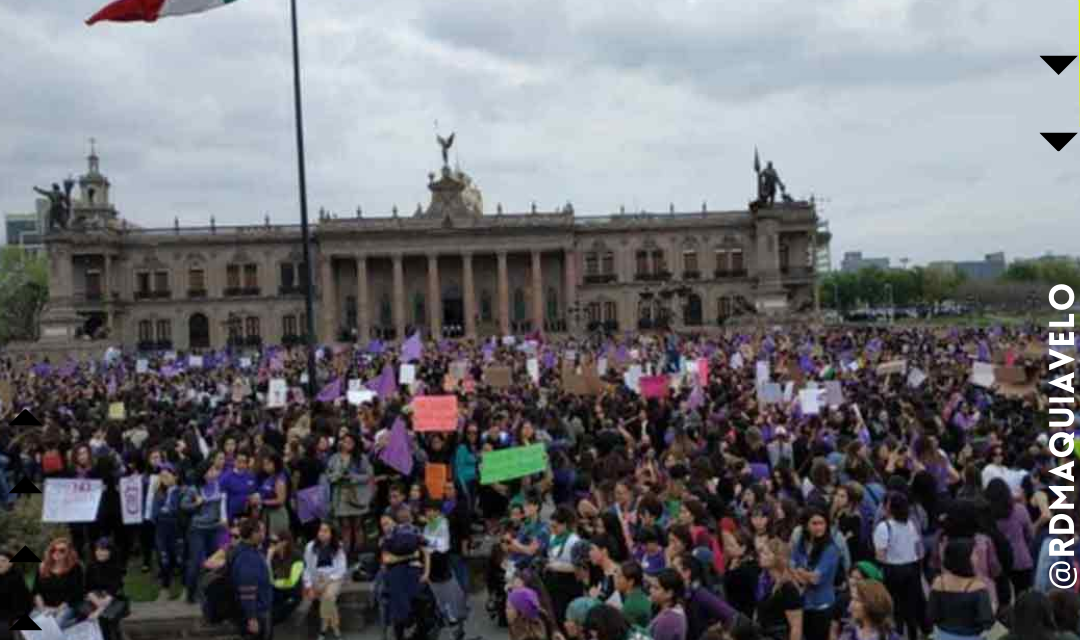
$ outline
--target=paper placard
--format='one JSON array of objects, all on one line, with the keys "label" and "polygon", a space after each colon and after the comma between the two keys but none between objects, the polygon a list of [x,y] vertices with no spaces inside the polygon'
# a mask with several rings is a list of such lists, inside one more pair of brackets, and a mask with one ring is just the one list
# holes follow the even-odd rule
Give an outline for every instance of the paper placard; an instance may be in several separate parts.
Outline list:
[{"label": "paper placard", "polygon": [[770,373],[768,361],[757,361],[756,366],[756,373],[755,377],[757,386],[760,386],[770,381]]},{"label": "paper placard", "polygon": [[400,385],[413,385],[416,381],[416,366],[412,364],[404,364],[400,365],[399,380]]},{"label": "paper placard", "polygon": [[64,479],[48,478],[45,482],[42,522],[51,523],[75,523],[95,521],[104,487],[101,480],[85,479]]},{"label": "paper placard", "polygon": [[744,364],[744,359],[741,353],[737,352],[732,356],[730,361],[730,365],[732,369],[737,370],[741,370]]},{"label": "paper placard", "polygon": [[203,368],[203,357],[200,355],[190,355],[188,363],[189,368]]},{"label": "paper placard", "polygon": [[606,357],[602,357],[597,360],[596,368],[598,376],[602,377],[606,375],[608,367],[608,361]]},{"label": "paper placard", "polygon": [[165,361],[170,362],[177,360],[177,353],[174,351],[170,351],[165,353],[163,357]]},{"label": "paper placard", "polygon": [[529,358],[526,364],[527,371],[534,384],[539,384],[540,380],[540,368],[538,359],[534,358]]},{"label": "paper placard", "polygon": [[505,346],[511,346],[515,344],[516,340],[515,336],[504,336],[501,343]]},{"label": "paper placard", "polygon": [[541,444],[536,444],[482,453],[480,466],[481,484],[486,485],[507,481],[542,472],[547,469],[548,461],[545,445]]},{"label": "paper placard", "polygon": [[970,380],[972,384],[986,388],[991,387],[994,383],[995,379],[994,372],[994,368],[992,364],[987,362],[977,361],[972,364],[971,376]]},{"label": "paper placard", "polygon": [[124,525],[140,524],[143,520],[143,488],[142,477],[138,475],[132,475],[121,478],[119,488],[121,497],[122,515]]},{"label": "paper placard", "polygon": [[425,467],[425,483],[430,499],[439,500],[443,499],[446,486],[449,476],[448,468],[447,464],[429,463]]},{"label": "paper placard", "polygon": [[834,380],[824,381],[824,386],[826,397],[826,402],[828,406],[835,408],[843,405],[845,401],[842,386],[840,381]]},{"label": "paper placard", "polygon": [[821,390],[815,389],[804,389],[799,392],[799,403],[803,414],[808,415],[817,415],[820,411],[820,404],[819,402]]},{"label": "paper placard", "polygon": [[1023,367],[1007,366],[998,366],[994,368],[994,377],[996,382],[1004,384],[1019,385],[1024,385],[1027,381],[1027,372]]},{"label": "paper placard", "polygon": [[458,417],[458,400],[456,395],[443,395],[441,396],[419,396],[412,401],[413,417],[413,424],[416,432],[435,431],[452,431],[457,429]]},{"label": "paper placard", "polygon": [[353,378],[355,379],[349,379],[347,385],[347,391],[359,391],[363,388],[362,385],[362,380]]},{"label": "paper placard", "polygon": [[907,364],[907,360],[896,360],[879,364],[876,369],[877,375],[884,376],[894,374],[903,374],[906,372]]},{"label": "paper placard", "polygon": [[627,371],[624,374],[624,385],[636,393],[641,393],[640,381],[642,377],[642,369],[640,365],[636,364],[629,367]]},{"label": "paper placard", "polygon": [[647,376],[640,378],[641,395],[646,398],[662,398],[667,394],[669,383],[669,379],[667,375],[660,375],[656,376]]},{"label": "paper placard", "polygon": [[108,420],[124,420],[126,417],[126,412],[124,402],[115,402],[109,404],[108,413]]},{"label": "paper placard", "polygon": [[288,398],[288,388],[287,381],[282,378],[274,378],[269,381],[267,397],[267,407],[272,408],[281,408],[286,406]]},{"label": "paper placard", "polygon": [[373,391],[365,389],[360,389],[358,390],[349,390],[346,395],[348,404],[357,406],[366,403],[373,402],[378,395]]},{"label": "paper placard", "polygon": [[485,369],[484,374],[485,383],[494,388],[506,388],[510,386],[512,377],[510,366],[498,365],[500,366],[490,366]]},{"label": "paper placard", "polygon": [[758,398],[760,402],[767,404],[773,404],[781,402],[782,398],[782,391],[780,383],[771,382],[767,382],[758,387]]},{"label": "paper placard", "polygon": [[913,368],[908,372],[907,382],[910,387],[917,388],[923,384],[927,378],[927,376],[921,369]]},{"label": "paper placard", "polygon": [[136,362],[136,374],[143,374],[147,373],[149,368],[149,364],[147,359],[138,359]]},{"label": "paper placard", "polygon": [[251,368],[252,364],[252,359],[249,357],[241,357],[239,360],[239,367],[243,369],[247,369]]},{"label": "paper placard", "polygon": [[[39,630],[24,630],[19,632],[25,640],[65,640],[64,632],[60,629],[55,617],[42,613],[31,615],[31,619],[39,628]],[[11,624],[8,620],[4,619],[3,624]]]}]

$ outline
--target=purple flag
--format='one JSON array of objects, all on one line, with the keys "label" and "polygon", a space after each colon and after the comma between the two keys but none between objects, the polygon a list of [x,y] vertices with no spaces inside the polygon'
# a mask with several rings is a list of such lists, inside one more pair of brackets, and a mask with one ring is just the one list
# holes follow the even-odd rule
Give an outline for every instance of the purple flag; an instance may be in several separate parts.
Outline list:
[{"label": "purple flag", "polygon": [[543,356],[542,363],[545,369],[551,369],[555,367],[557,362],[557,357],[553,351],[547,349]]},{"label": "purple flag", "polygon": [[378,339],[372,339],[369,343],[366,350],[369,354],[375,355],[379,355],[383,353],[384,349],[384,345],[382,341]]},{"label": "purple flag", "polygon": [[688,408],[692,410],[698,410],[704,403],[704,394],[700,385],[695,384],[695,385],[687,401]]},{"label": "purple flag", "polygon": [[620,365],[626,362],[629,358],[629,352],[626,345],[620,345],[616,353],[616,362]]},{"label": "purple flag", "polygon": [[800,367],[804,373],[809,374],[813,374],[815,370],[813,359],[807,354],[800,355]]},{"label": "purple flag", "polygon": [[423,346],[420,337],[420,331],[415,333],[402,344],[401,351],[401,360],[406,363],[420,360],[423,352]]},{"label": "purple flag", "polygon": [[978,344],[977,360],[984,362],[990,362],[991,358],[990,348],[986,340],[981,340]]},{"label": "purple flag", "polygon": [[379,453],[379,459],[404,475],[412,474],[413,460],[411,444],[403,419],[399,416],[395,421],[391,429],[388,442],[384,449]]},{"label": "purple flag", "polygon": [[340,377],[327,385],[320,391],[316,397],[316,400],[323,402],[333,402],[341,396],[342,392],[342,381]]},{"label": "purple flag", "polygon": [[117,385],[116,380],[114,376],[110,375],[107,385],[107,394],[110,396],[114,396],[117,391]]},{"label": "purple flag", "polygon": [[296,493],[297,501],[297,514],[300,521],[305,524],[317,519],[322,520],[326,518],[329,513],[326,495],[326,491],[324,485],[315,485],[306,489],[300,490]]},{"label": "purple flag", "polygon": [[483,358],[485,362],[489,362],[493,360],[494,356],[494,347],[490,343],[483,346]]},{"label": "purple flag", "polygon": [[368,390],[373,391],[384,401],[389,399],[396,393],[397,389],[395,374],[393,368],[390,364],[386,364],[378,377],[368,382],[366,386]]},{"label": "purple flag", "polygon": [[51,371],[51,365],[47,363],[39,363],[32,368],[33,373],[37,376],[42,377],[49,375]]}]

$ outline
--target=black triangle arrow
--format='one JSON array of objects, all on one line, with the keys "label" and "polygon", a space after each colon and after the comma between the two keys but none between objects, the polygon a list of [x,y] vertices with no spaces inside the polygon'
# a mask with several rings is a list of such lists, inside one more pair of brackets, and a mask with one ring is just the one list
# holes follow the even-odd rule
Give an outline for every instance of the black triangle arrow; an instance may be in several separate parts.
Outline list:
[{"label": "black triangle arrow", "polygon": [[1076,134],[1075,132],[1060,132],[1052,133],[1042,132],[1041,134],[1058,152],[1067,145]]},{"label": "black triangle arrow", "polygon": [[1070,56],[1063,55],[1053,56],[1042,55],[1041,58],[1059,75],[1070,65],[1073,60],[1078,57],[1074,55]]},{"label": "black triangle arrow", "polygon": [[28,631],[35,630],[39,631],[42,629],[28,616],[24,615],[18,619],[11,625],[10,630],[15,630]]},{"label": "black triangle arrow", "polygon": [[29,478],[22,478],[10,492],[10,494],[40,494],[41,492],[30,480]]},{"label": "black triangle arrow", "polygon": [[43,426],[26,408],[15,418],[10,423],[11,426]]},{"label": "black triangle arrow", "polygon": [[11,562],[20,563],[39,563],[43,562],[27,547],[25,546],[11,558]]}]

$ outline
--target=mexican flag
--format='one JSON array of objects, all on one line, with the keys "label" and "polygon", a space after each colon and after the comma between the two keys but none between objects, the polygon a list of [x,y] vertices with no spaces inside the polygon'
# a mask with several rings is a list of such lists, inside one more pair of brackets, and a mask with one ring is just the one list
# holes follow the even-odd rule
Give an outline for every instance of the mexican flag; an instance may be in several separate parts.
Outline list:
[{"label": "mexican flag", "polygon": [[87,25],[92,25],[100,21],[129,22],[153,22],[162,17],[182,15],[202,12],[230,4],[236,0],[115,0],[86,20]]}]

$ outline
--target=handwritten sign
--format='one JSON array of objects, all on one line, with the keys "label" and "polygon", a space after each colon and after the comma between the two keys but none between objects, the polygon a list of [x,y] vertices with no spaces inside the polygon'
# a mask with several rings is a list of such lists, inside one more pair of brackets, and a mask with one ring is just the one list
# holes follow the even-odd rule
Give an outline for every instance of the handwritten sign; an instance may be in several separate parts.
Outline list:
[{"label": "handwritten sign", "polygon": [[269,381],[267,397],[267,408],[281,408],[286,406],[288,397],[288,388],[287,381],[282,378],[274,378]]},{"label": "handwritten sign", "polygon": [[986,388],[991,387],[994,383],[995,379],[994,372],[994,368],[991,363],[978,361],[972,364],[971,379],[971,383]]},{"label": "handwritten sign", "polygon": [[527,371],[534,384],[539,384],[540,378],[540,370],[538,358],[529,358],[526,365]]},{"label": "handwritten sign", "polygon": [[669,382],[668,376],[663,375],[657,376],[644,376],[640,380],[641,395],[646,398],[662,398],[667,394]]},{"label": "handwritten sign", "polygon": [[413,417],[413,423],[415,430],[419,432],[430,431],[449,431],[456,430],[458,419],[458,400],[456,395],[443,395],[441,396],[419,396],[412,401]]},{"label": "handwritten sign", "polygon": [[203,357],[200,355],[193,355],[189,357],[188,364],[190,368],[203,368]]},{"label": "handwritten sign", "polygon": [[447,481],[449,474],[447,464],[429,463],[425,467],[425,485],[428,491],[429,497],[437,501],[443,499]]},{"label": "handwritten sign", "polygon": [[416,366],[412,364],[401,364],[400,368],[399,379],[400,384],[405,385],[413,385],[416,381]]},{"label": "handwritten sign", "polygon": [[893,374],[905,374],[907,367],[907,360],[893,360],[895,361],[886,362],[878,365],[876,369],[877,375],[881,376],[885,376]]},{"label": "handwritten sign", "polygon": [[531,445],[487,452],[483,453],[480,466],[481,484],[486,485],[503,482],[527,476],[545,471],[548,465],[548,460],[545,445],[541,444]]},{"label": "handwritten sign", "polygon": [[484,378],[488,385],[494,388],[506,388],[510,386],[512,377],[510,366],[490,366],[485,369]]},{"label": "handwritten sign", "polygon": [[125,406],[123,402],[115,402],[109,404],[108,415],[108,420],[124,420],[126,416]]},{"label": "handwritten sign", "polygon": [[374,391],[363,389],[357,390],[349,390],[347,393],[347,402],[351,405],[360,405],[366,403],[373,402],[377,395]]},{"label": "handwritten sign", "polygon": [[123,523],[127,525],[140,524],[143,520],[143,488],[142,477],[138,475],[132,475],[121,478],[119,487],[121,496]]},{"label": "handwritten sign", "polygon": [[143,374],[147,373],[149,368],[149,364],[147,359],[138,359],[136,362],[136,374]]},{"label": "handwritten sign", "polygon": [[101,480],[83,479],[63,479],[49,478],[45,480],[44,501],[41,521],[48,523],[75,523],[95,521],[104,488]]}]

